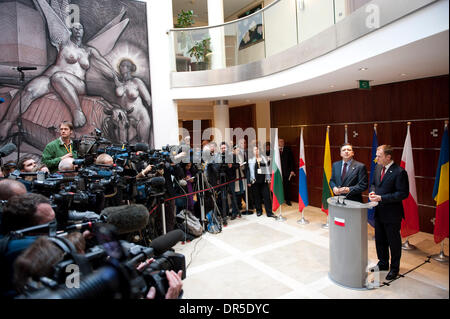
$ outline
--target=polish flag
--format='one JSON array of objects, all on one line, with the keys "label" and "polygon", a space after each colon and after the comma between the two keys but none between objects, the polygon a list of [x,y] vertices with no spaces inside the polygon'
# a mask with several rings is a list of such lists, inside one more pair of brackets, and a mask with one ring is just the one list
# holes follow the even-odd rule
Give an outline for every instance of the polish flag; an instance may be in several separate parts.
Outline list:
[{"label": "polish flag", "polygon": [[402,155],[401,162],[400,166],[405,169],[408,175],[409,185],[409,195],[407,199],[403,200],[403,205],[405,217],[402,221],[401,226],[401,237],[407,237],[419,232],[419,218],[417,200],[417,195],[415,179],[414,163],[413,162],[412,146],[410,134],[410,126],[408,122],[407,134]]},{"label": "polish flag", "polygon": [[338,226],[345,227],[345,219],[335,217],[334,220],[334,224]]}]

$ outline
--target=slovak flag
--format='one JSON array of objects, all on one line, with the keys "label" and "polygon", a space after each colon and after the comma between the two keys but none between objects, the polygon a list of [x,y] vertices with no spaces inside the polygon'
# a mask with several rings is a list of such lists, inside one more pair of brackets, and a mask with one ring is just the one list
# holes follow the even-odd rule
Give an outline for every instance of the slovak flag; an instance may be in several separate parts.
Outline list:
[{"label": "slovak flag", "polygon": [[413,159],[411,139],[410,132],[410,126],[408,122],[407,134],[403,150],[400,166],[405,169],[408,175],[409,185],[409,195],[407,199],[403,200],[402,204],[404,209],[404,219],[402,219],[401,228],[401,237],[407,237],[419,232],[419,218],[417,200],[417,195],[415,179],[415,173]]},{"label": "slovak flag", "polygon": [[304,149],[303,132],[303,128],[301,128],[300,144],[299,167],[299,203],[298,201],[299,212],[302,212],[305,207],[309,205],[308,198],[307,186],[306,171],[305,154]]}]

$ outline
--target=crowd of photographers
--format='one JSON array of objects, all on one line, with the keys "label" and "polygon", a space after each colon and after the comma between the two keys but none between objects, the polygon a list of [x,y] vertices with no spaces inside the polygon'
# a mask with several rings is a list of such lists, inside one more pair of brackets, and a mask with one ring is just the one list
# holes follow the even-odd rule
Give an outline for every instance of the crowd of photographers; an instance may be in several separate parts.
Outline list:
[{"label": "crowd of photographers", "polygon": [[[263,203],[268,217],[274,216],[271,209],[270,178],[270,155],[260,151],[254,140],[248,149],[245,139],[240,139],[235,147],[222,141],[220,145],[205,140],[201,149],[191,149],[189,137],[178,145],[159,150],[150,150],[144,143],[113,145],[103,138],[97,129],[94,135],[81,140],[71,140],[72,124],[64,121],[60,127],[60,137],[46,145],[39,165],[33,157],[22,157],[15,166],[13,161],[3,164],[0,182],[0,248],[1,258],[0,283],[2,296],[8,298],[86,298],[101,295],[119,298],[179,298],[182,294],[182,279],[186,277],[184,256],[175,253],[171,247],[188,234],[187,228],[180,225],[177,215],[185,211],[193,212],[197,218],[201,219],[201,210],[216,213],[221,225],[226,226],[227,220],[241,217],[242,204],[247,200],[245,214],[251,214],[251,209],[256,208],[257,215],[261,216]],[[66,269],[75,264],[81,279],[81,288],[69,290],[68,281],[76,281]],[[198,194],[194,196],[193,192],[205,189],[201,206]]]}]

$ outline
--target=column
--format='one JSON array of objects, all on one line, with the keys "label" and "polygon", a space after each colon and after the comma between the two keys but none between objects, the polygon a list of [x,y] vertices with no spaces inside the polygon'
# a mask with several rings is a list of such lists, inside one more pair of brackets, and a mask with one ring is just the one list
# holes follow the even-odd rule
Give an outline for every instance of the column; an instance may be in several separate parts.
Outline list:
[{"label": "column", "polygon": [[[219,27],[210,29],[211,45],[211,69],[218,69],[226,67],[225,48],[224,27]],[[208,25],[211,26],[223,24],[224,22],[223,0],[207,0],[208,16]]]},{"label": "column", "polygon": [[214,135],[214,140],[219,146],[222,141],[229,142],[230,138],[229,133],[226,129],[230,127],[229,118],[229,107],[228,100],[217,100],[214,104],[213,111],[214,109],[214,126],[215,130]]},{"label": "column", "polygon": [[179,140],[178,115],[177,103],[171,98],[170,75],[171,71],[174,69],[175,59],[174,55],[169,48],[171,48],[170,37],[166,31],[173,28],[172,1],[151,1],[147,0],[147,17],[148,31],[149,53],[151,80],[151,85],[153,120],[154,144],[155,148],[160,148],[165,145],[173,145],[178,144]]}]

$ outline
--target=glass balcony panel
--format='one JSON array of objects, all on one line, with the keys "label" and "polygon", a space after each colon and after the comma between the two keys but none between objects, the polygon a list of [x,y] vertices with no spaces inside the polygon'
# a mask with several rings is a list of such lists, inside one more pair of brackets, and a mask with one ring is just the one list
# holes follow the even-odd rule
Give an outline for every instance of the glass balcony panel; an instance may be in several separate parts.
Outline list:
[{"label": "glass balcony panel", "polygon": [[[262,9],[243,18],[222,24],[218,26],[178,29],[170,30],[173,42],[177,72],[225,69],[264,60],[284,52],[297,48],[297,53],[288,61],[271,60],[269,67],[250,66],[250,69],[267,70],[263,72],[275,72],[291,67],[295,64],[300,64],[327,53],[360,37],[437,0],[402,0],[394,3],[387,0],[266,0]],[[241,75],[249,72],[237,72]],[[205,77],[209,82],[213,78]],[[232,75],[230,79],[236,79]]]}]

